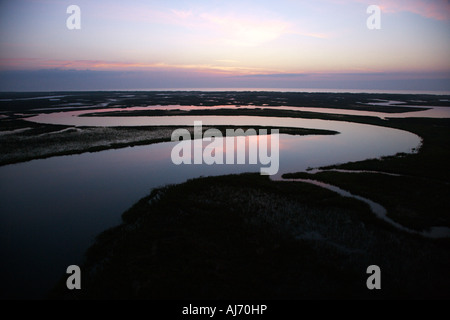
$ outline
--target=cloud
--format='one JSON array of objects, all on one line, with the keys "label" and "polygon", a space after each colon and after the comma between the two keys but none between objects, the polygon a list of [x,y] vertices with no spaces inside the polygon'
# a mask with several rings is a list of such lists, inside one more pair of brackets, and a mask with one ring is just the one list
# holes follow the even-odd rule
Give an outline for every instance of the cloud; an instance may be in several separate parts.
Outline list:
[{"label": "cloud", "polygon": [[104,18],[114,20],[135,22],[137,21],[154,24],[154,23],[171,26],[175,26],[200,32],[204,38],[211,42],[218,44],[245,47],[252,47],[264,44],[277,39],[285,34],[295,34],[303,36],[319,38],[325,38],[327,35],[305,30],[300,30],[295,26],[296,22],[273,17],[270,12],[258,15],[250,13],[245,14],[241,12],[225,11],[210,11],[199,8],[193,7],[189,9],[182,10],[171,8],[162,9],[160,8],[154,8],[150,5],[144,5],[137,7],[131,7],[116,4],[108,7],[106,12],[101,13]]},{"label": "cloud", "polygon": [[446,0],[394,0],[396,1],[388,0],[352,0],[359,2],[364,3],[368,5],[375,4],[380,6],[383,12],[390,13],[405,12],[409,12],[423,16],[427,18],[444,21],[450,20],[450,1]]},{"label": "cloud", "polygon": [[192,16],[192,11],[190,10],[187,11],[179,10],[172,9],[171,11],[174,15],[178,17],[178,18],[185,19],[191,16]]},{"label": "cloud", "polygon": [[310,75],[311,74],[301,73],[270,73],[266,74],[260,74],[244,75],[240,77],[255,78],[283,78],[287,79],[291,78],[306,77]]},{"label": "cloud", "polygon": [[[191,70],[197,72],[220,74],[238,75],[247,74],[257,74],[265,72],[271,72],[271,70],[267,70],[260,68],[233,66],[217,64],[170,64],[162,62],[149,63],[129,62],[112,61],[102,60],[73,60],[24,58],[14,59],[0,59],[0,70],[34,70],[45,69],[76,70],[121,71],[119,70],[129,71],[180,70]],[[228,60],[229,63],[234,60]]]},{"label": "cloud", "polygon": [[299,30],[295,24],[289,21],[278,19],[274,19],[262,17],[246,16],[242,16],[230,14],[226,15],[222,15],[207,13],[203,13],[199,16],[209,24],[208,29],[214,29],[221,34],[221,38],[217,41],[221,44],[227,45],[251,47],[260,45],[277,39],[284,35],[291,34],[307,37],[322,38],[320,39],[328,38],[328,34],[309,32],[305,30]]},{"label": "cloud", "polygon": [[329,34],[321,33],[316,33],[297,31],[293,31],[290,33],[306,37],[309,37],[321,39],[325,39],[330,38],[330,36]]},{"label": "cloud", "polygon": [[239,63],[239,61],[230,59],[219,59],[214,61],[221,63],[232,64]]},{"label": "cloud", "polygon": [[258,19],[254,17],[240,17],[233,15],[220,15],[207,13],[203,13],[199,16],[208,23],[210,27],[221,33],[222,37],[220,40],[223,44],[239,46],[256,46],[276,39],[287,32],[290,24],[284,21],[269,19]]}]

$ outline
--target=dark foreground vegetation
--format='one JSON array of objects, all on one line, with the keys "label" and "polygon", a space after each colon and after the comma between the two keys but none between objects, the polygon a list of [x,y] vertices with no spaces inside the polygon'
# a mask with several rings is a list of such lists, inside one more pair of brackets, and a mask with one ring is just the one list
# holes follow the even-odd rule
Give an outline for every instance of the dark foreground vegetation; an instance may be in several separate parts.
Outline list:
[{"label": "dark foreground vegetation", "polygon": [[[74,293],[65,289],[64,278],[51,294],[50,298],[88,299],[92,298],[195,299],[292,299],[315,298],[361,299],[382,298],[450,298],[450,239],[430,239],[400,231],[375,217],[366,205],[354,199],[343,198],[332,192],[304,183],[285,181],[272,181],[255,173],[220,177],[199,178],[182,184],[159,189],[140,201],[123,215],[123,224],[104,232],[87,252],[84,269],[89,275],[84,280],[84,290]],[[389,217],[410,228],[424,230],[431,226],[450,226],[449,179],[448,175],[450,124],[448,119],[397,119],[383,120],[371,118],[370,123],[404,129],[419,134],[423,139],[423,145],[418,154],[402,155],[342,165],[338,168],[378,171],[402,174],[398,177],[371,173],[324,172],[313,175],[305,173],[286,175],[287,178],[300,177],[326,181],[378,202],[387,208]],[[372,291],[366,288],[366,268],[374,263],[382,269],[382,290]],[[352,117],[360,123],[368,119]]]},{"label": "dark foreground vegetation", "polygon": [[[449,297],[450,242],[446,240],[430,240],[400,232],[377,219],[364,204],[311,185],[292,182],[274,182],[256,173],[208,178],[199,178],[182,184],[154,190],[149,196],[142,199],[123,215],[123,224],[102,233],[87,253],[83,271],[83,288],[72,293],[65,289],[65,277],[51,294],[51,298],[90,299],[94,298],[155,299],[232,299],[363,298],[436,298]],[[373,264],[380,266],[382,273],[382,290],[371,291],[366,288],[367,267]]]},{"label": "dark foreground vegetation", "polygon": [[[92,247],[87,252],[82,267],[82,290],[68,291],[65,286],[66,274],[50,293],[48,298],[67,299],[117,298],[122,299],[289,299],[316,298],[450,298],[450,239],[430,239],[400,231],[374,216],[364,203],[305,183],[286,181],[273,181],[256,173],[229,176],[198,178],[185,183],[156,189],[123,214],[123,223],[100,234]],[[450,226],[450,174],[448,168],[450,161],[450,119],[392,119],[273,110],[254,110],[241,108],[237,110],[196,110],[184,114],[204,114],[300,117],[357,122],[397,128],[416,133],[424,139],[418,154],[406,154],[333,166],[313,175],[304,172],[288,174],[285,178],[304,178],[324,181],[375,201],[386,207],[390,218],[412,229],[423,230],[433,226]],[[0,99],[17,99],[2,102],[1,132],[25,129],[0,140],[2,149],[17,154],[31,149],[52,150],[49,146],[78,146],[40,156],[91,151],[124,146],[123,139],[128,138],[128,145],[157,142],[151,139],[164,139],[151,128],[81,128],[32,124],[21,119],[17,112],[28,114],[38,113],[33,108],[50,108],[38,112],[52,112],[63,104],[84,103],[83,108],[150,105],[155,104],[208,105],[228,104],[239,105],[281,105],[376,110],[365,104],[379,99],[403,101],[411,105],[449,105],[448,96],[406,95],[381,95],[262,93],[101,92],[97,93],[44,93],[42,97],[58,95],[63,97],[32,100],[25,100],[37,94],[1,94]],[[381,290],[367,290],[368,265],[378,265],[381,269]],[[337,168],[351,170],[367,170],[399,174],[402,176],[390,176],[374,173],[350,173],[326,171]],[[8,160],[2,164],[39,157],[30,153],[27,158]],[[383,107],[383,112],[395,112],[395,107]],[[289,134],[309,134],[292,130]],[[315,134],[334,134],[334,132],[315,132]]]},{"label": "dark foreground vegetation", "polygon": [[370,173],[349,173],[326,171],[313,174],[302,172],[284,175],[284,178],[303,178],[320,180],[338,186],[355,194],[367,197],[385,206],[388,212],[388,216],[410,228],[421,230],[437,225],[450,227],[450,171],[448,167],[450,160],[450,119],[390,119],[385,124],[391,127],[403,129],[417,134],[424,140],[418,154],[401,154],[380,159],[373,159],[327,167],[323,169],[365,170],[398,174],[402,176],[393,176]]}]

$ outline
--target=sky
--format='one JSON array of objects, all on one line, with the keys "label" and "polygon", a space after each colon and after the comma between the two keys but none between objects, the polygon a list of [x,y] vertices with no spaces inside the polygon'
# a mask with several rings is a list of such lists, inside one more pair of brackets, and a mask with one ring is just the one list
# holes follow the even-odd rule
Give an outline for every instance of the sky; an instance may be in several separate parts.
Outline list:
[{"label": "sky", "polygon": [[[305,88],[450,91],[450,0],[326,0],[304,1],[300,0],[254,1],[239,0],[217,1],[178,1],[56,0],[0,0],[0,91],[30,91],[199,88]],[[80,8],[79,29],[68,28],[66,20],[73,21],[73,11],[66,12],[71,4]],[[379,21],[368,10],[370,4],[380,7]],[[379,29],[369,29],[367,19],[379,22]]]}]

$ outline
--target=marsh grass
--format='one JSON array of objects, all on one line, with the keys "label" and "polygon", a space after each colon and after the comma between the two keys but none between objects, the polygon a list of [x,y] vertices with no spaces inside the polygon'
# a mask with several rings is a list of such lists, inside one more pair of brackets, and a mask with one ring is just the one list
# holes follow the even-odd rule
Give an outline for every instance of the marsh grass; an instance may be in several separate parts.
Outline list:
[{"label": "marsh grass", "polygon": [[[94,245],[88,250],[83,270],[84,274],[83,290],[76,293],[65,291],[63,279],[50,297],[84,299],[98,298],[193,299],[240,299],[315,298],[448,297],[450,285],[447,275],[449,260],[449,242],[429,240],[399,232],[373,216],[368,207],[356,200],[343,198],[332,192],[308,184],[288,182],[274,182],[255,173],[194,179],[182,184],[156,189],[148,196],[142,199],[123,215],[123,224],[101,234]],[[382,270],[383,291],[368,291],[365,284],[367,265],[378,264]]]},{"label": "marsh grass", "polygon": [[[0,165],[22,162],[32,160],[64,155],[77,154],[88,152],[96,152],[111,149],[116,149],[134,146],[171,141],[171,136],[174,130],[181,126],[152,126],[130,127],[79,127],[39,124],[22,120],[9,120],[2,119],[0,123],[0,147],[2,151],[0,155]],[[292,135],[331,135],[338,134],[338,131],[315,129],[275,127],[264,127],[269,132],[273,129],[279,129],[279,132]],[[235,127],[231,126],[214,126],[225,135],[226,129],[241,128],[246,131],[250,127],[246,126]],[[191,134],[192,140],[194,130],[192,126],[187,128]],[[263,127],[253,126],[252,128],[259,132]],[[201,131],[205,131],[212,127],[204,126]],[[2,131],[10,134],[1,134]]]},{"label": "marsh grass", "polygon": [[[205,299],[225,298],[286,299],[310,298],[450,298],[450,239],[431,240],[401,232],[374,216],[366,205],[354,199],[344,198],[330,191],[311,185],[298,182],[275,182],[255,174],[236,175],[194,179],[182,184],[156,189],[123,214],[123,223],[100,234],[95,243],[87,252],[83,267],[83,290],[72,293],[65,289],[66,274],[49,296],[53,298],[86,299],[90,298]],[[168,140],[169,136],[145,137],[153,128],[76,128],[34,124],[19,119],[15,112],[35,113],[32,108],[51,108],[47,112],[57,111],[61,103],[86,103],[88,108],[107,101],[112,106],[117,97],[128,96],[119,102],[123,107],[161,104],[200,105],[281,105],[336,108],[390,112],[400,111],[398,107],[368,106],[363,104],[379,99],[404,101],[424,106],[448,105],[447,96],[362,94],[326,94],[235,92],[97,92],[79,93],[69,92],[58,101],[32,100],[0,101],[0,109],[7,118],[0,119],[0,132],[31,128],[0,139],[3,158],[0,163],[4,164],[63,154],[72,154]],[[323,114],[296,111],[249,109],[234,110],[213,110],[182,112],[191,115],[239,115],[295,117],[357,122],[403,129],[420,135],[424,142],[418,154],[406,154],[339,165],[332,168],[400,173],[403,177],[329,172],[318,173],[314,178],[333,184],[378,202],[387,208],[390,217],[412,228],[421,229],[436,225],[449,225],[449,201],[450,119],[381,119],[369,117]],[[369,291],[366,287],[366,267],[374,263],[382,269],[382,291]],[[35,93],[1,93],[0,98],[32,98]],[[290,176],[312,177],[304,173],[297,173]],[[125,141],[130,135],[136,138]]]},{"label": "marsh grass", "polygon": [[389,217],[410,228],[421,230],[434,226],[450,226],[450,171],[448,167],[450,160],[450,119],[390,119],[388,123],[392,127],[403,129],[417,134],[424,140],[417,154],[404,154],[350,163],[320,168],[324,170],[331,169],[362,170],[384,172],[397,174],[401,176],[391,176],[373,173],[364,173],[322,172],[311,174],[304,172],[285,174],[284,178],[306,178],[320,180],[342,188],[353,193],[370,199],[377,202],[386,207]]}]

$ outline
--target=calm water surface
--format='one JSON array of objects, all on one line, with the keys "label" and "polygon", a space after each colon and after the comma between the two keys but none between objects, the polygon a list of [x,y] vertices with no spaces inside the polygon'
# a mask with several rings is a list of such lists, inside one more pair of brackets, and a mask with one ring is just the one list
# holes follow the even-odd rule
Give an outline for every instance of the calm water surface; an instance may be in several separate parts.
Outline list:
[{"label": "calm water surface", "polygon": [[[68,265],[81,263],[83,254],[98,233],[119,223],[121,214],[139,199],[148,194],[152,188],[173,183],[179,183],[195,177],[245,172],[259,172],[261,165],[173,165],[170,159],[170,153],[176,141],[157,144],[45,159],[0,167],[0,278],[3,297],[41,297],[65,271]],[[67,112],[35,117],[35,121],[47,122],[58,121],[74,121],[76,125],[108,125],[192,125],[195,120],[201,120],[204,125],[232,124],[236,126],[252,125],[315,128],[339,131],[339,135],[327,136],[295,136],[280,134],[280,169],[277,176],[287,172],[303,171],[308,168],[390,155],[400,152],[409,152],[420,145],[420,138],[412,133],[388,128],[345,122],[305,119],[257,117],[198,116],[194,117],[105,117],[79,118]]]}]

